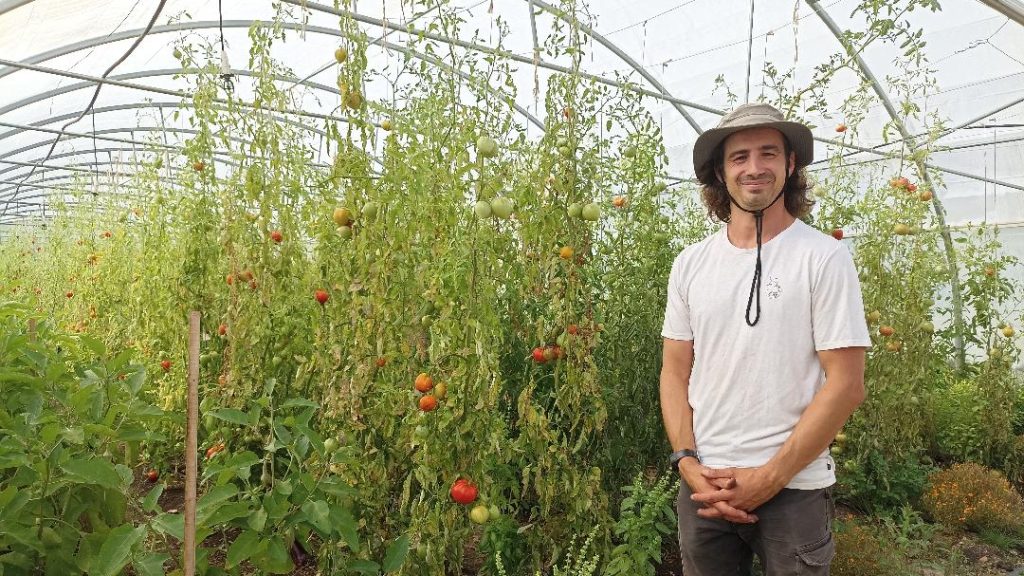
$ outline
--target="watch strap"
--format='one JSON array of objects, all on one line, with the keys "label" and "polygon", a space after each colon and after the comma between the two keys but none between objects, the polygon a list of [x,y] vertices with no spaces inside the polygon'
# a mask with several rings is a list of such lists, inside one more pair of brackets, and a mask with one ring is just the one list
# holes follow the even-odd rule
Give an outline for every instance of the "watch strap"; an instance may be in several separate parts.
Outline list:
[{"label": "watch strap", "polygon": [[693,449],[682,449],[674,452],[669,456],[669,463],[671,468],[678,469],[678,463],[683,459],[689,457],[694,457],[699,463],[700,461],[699,453]]}]

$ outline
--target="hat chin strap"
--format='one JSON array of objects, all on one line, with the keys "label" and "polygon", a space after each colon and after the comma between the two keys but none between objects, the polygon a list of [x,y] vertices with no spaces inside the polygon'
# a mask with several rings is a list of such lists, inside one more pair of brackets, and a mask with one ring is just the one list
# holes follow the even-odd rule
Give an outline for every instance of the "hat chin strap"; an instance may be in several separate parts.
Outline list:
[{"label": "hat chin strap", "polygon": [[[770,208],[784,195],[785,188],[783,188],[769,205],[763,209],[755,210],[750,210],[745,208],[735,201],[731,194],[727,194],[732,204],[741,210],[753,215],[755,219],[757,254],[755,268],[746,310],[745,318],[747,325],[753,327],[759,320],[761,311],[760,296],[762,269],[762,261],[761,257],[763,222],[764,211]],[[754,319],[751,320],[750,315],[755,296],[756,293],[756,311]]]}]

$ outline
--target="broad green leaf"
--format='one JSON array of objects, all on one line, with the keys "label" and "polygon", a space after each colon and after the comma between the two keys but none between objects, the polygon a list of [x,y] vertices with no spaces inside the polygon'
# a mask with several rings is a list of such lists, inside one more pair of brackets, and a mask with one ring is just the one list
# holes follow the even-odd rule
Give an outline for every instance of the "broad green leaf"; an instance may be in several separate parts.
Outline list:
[{"label": "broad green leaf", "polygon": [[158,501],[166,486],[162,483],[155,486],[144,498],[141,504],[144,511],[151,512],[157,512],[159,509]]},{"label": "broad green leaf", "polygon": [[291,398],[283,403],[280,407],[281,408],[301,407],[318,408],[321,406],[314,402],[304,398]]},{"label": "broad green leaf", "polygon": [[249,417],[245,412],[235,409],[226,408],[210,411],[208,414],[225,421],[241,425],[249,425]]},{"label": "broad green leaf", "polygon": [[349,547],[354,553],[358,553],[360,549],[360,542],[357,527],[357,523],[350,512],[342,508],[335,507],[331,509],[331,520],[334,527],[341,535],[343,539]]},{"label": "broad green leaf", "polygon": [[329,519],[330,510],[328,505],[325,501],[320,500],[316,501],[307,501],[302,505],[301,510],[318,531],[325,535],[331,533],[331,525]]},{"label": "broad green leaf", "polygon": [[106,348],[103,342],[98,339],[85,334],[78,335],[79,342],[83,344],[88,350],[101,357],[106,354]]},{"label": "broad green leaf", "polygon": [[61,466],[69,478],[80,483],[93,484],[117,490],[121,488],[122,479],[113,465],[108,461],[98,458],[85,459],[78,458],[69,461]]},{"label": "broad green leaf", "polygon": [[181,541],[184,539],[184,517],[183,513],[172,514],[168,513],[157,515],[151,522],[152,528],[162,533],[167,534]]},{"label": "broad green leaf", "polygon": [[276,537],[264,541],[266,545],[266,551],[262,556],[263,562],[260,567],[268,573],[277,574],[288,574],[294,570],[294,564],[282,538]]},{"label": "broad green leaf", "polygon": [[135,528],[129,524],[125,524],[113,529],[109,532],[89,571],[89,576],[117,576],[128,563],[130,559],[132,548],[145,536],[147,531],[145,525]]},{"label": "broad green leaf", "polygon": [[140,559],[134,561],[133,565],[137,573],[141,576],[164,576],[165,572],[163,564],[171,557],[167,554],[161,553],[155,553],[147,555]]},{"label": "broad green leaf", "polygon": [[409,539],[408,535],[402,535],[393,542],[388,548],[381,569],[385,573],[396,571],[401,567],[405,560],[409,550]]},{"label": "broad green leaf", "polygon": [[248,519],[248,526],[253,530],[260,532],[263,530],[267,520],[267,513],[265,508],[261,507],[252,511]]},{"label": "broad green leaf", "polygon": [[241,533],[230,546],[227,553],[225,568],[229,569],[233,568],[243,561],[262,552],[258,547],[260,535],[257,531],[247,530]]}]

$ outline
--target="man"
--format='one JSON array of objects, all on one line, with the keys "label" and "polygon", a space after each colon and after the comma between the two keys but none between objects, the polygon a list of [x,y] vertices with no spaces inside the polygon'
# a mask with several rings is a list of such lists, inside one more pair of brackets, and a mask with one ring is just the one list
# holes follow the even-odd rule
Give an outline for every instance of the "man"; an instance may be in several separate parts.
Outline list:
[{"label": "man", "polygon": [[813,159],[812,132],[803,124],[786,121],[778,109],[759,103],[740,106],[699,137],[693,150],[694,166],[709,213],[727,224],[724,228],[682,251],[673,264],[668,288],[660,394],[664,425],[674,452],[669,460],[684,479],[677,504],[681,553],[685,576],[749,575],[754,553],[759,557],[767,575],[826,575],[834,552],[831,531],[834,466],[827,447],[865,395],[863,384],[865,348],[870,345],[856,269],[845,245],[798,220],[812,207],[804,169]]}]

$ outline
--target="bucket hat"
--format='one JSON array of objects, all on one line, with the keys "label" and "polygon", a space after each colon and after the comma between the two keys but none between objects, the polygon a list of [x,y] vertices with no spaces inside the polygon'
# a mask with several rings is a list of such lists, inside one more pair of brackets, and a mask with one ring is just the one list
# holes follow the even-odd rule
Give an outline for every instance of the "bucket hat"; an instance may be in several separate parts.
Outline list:
[{"label": "bucket hat", "polygon": [[[701,168],[712,159],[715,149],[730,135],[736,132],[752,128],[768,127],[777,129],[785,136],[796,155],[796,170],[812,163],[814,147],[812,133],[808,127],[799,122],[787,121],[781,112],[769,104],[761,103],[750,103],[741,105],[724,116],[715,128],[702,133],[694,144],[693,153],[693,167],[698,176],[702,173]],[[714,182],[701,182],[706,185],[710,185]],[[714,174],[713,170],[704,174]]]}]

